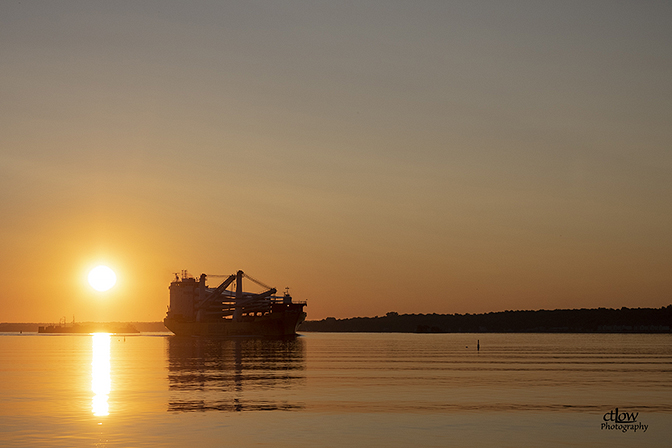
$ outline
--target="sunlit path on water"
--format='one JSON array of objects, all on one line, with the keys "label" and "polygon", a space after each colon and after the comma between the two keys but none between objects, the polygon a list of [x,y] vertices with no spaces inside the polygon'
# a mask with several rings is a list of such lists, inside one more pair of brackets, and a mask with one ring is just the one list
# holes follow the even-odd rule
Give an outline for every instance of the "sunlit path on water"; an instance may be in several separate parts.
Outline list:
[{"label": "sunlit path on water", "polygon": [[91,388],[94,395],[92,399],[92,411],[94,416],[105,416],[109,415],[109,407],[108,400],[111,389],[110,364],[110,344],[111,336],[107,333],[96,333],[92,335],[92,377]]}]

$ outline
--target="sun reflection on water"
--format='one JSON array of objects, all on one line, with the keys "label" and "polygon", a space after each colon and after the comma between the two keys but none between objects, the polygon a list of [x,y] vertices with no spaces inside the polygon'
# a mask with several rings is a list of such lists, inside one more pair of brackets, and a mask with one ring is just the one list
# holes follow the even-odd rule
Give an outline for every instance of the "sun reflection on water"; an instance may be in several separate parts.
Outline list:
[{"label": "sun reflection on water", "polygon": [[92,337],[92,391],[94,395],[92,399],[92,411],[94,416],[105,416],[109,415],[109,408],[108,399],[111,388],[110,365],[110,343],[111,337],[109,333],[94,333]]}]

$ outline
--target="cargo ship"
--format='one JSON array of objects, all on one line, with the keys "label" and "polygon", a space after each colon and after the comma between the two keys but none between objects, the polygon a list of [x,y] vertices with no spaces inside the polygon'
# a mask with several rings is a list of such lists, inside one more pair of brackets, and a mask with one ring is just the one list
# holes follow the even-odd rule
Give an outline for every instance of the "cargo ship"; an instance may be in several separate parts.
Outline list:
[{"label": "cargo ship", "polygon": [[[175,279],[170,285],[170,304],[163,324],[177,336],[247,337],[282,337],[295,336],[297,327],[305,319],[306,314],[303,310],[306,302],[294,302],[288,291],[281,296],[276,296],[277,290],[257,281],[240,270],[235,274],[229,275],[217,288],[211,288],[206,285],[207,274],[202,274],[197,281],[185,271],[175,275]],[[243,292],[243,277],[266,289],[259,293]]]}]

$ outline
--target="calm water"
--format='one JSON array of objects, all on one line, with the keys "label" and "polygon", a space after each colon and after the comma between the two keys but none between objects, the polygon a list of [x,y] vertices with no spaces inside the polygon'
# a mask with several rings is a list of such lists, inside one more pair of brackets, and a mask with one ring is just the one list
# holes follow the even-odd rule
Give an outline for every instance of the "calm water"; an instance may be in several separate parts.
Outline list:
[{"label": "calm water", "polygon": [[[274,447],[547,446],[588,447],[669,446],[672,435],[672,335],[426,334],[338,334],[310,333],[291,341],[234,340],[212,341],[155,334],[137,336],[0,334],[0,446],[181,447],[193,446]],[[605,414],[616,408],[621,412],[635,412],[637,424],[648,426],[646,432],[601,429]]]}]

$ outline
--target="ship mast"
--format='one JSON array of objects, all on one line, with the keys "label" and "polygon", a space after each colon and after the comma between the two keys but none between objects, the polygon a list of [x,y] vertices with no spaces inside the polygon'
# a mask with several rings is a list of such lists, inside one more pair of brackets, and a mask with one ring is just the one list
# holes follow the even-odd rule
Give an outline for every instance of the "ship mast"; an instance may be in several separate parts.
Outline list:
[{"label": "ship mast", "polygon": [[239,320],[242,316],[242,296],[243,298],[242,282],[243,270],[238,270],[236,274],[236,288],[235,303],[235,307],[233,317],[234,320]]}]

